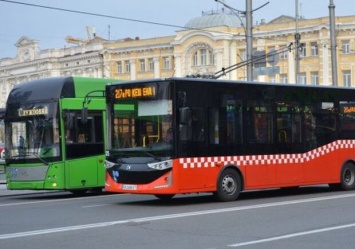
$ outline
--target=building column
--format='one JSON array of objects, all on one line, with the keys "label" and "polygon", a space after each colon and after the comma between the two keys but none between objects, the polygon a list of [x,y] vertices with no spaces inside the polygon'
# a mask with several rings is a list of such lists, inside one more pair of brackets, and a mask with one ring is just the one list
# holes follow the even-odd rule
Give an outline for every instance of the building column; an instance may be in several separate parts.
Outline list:
[{"label": "building column", "polygon": [[130,78],[131,80],[135,80],[136,78],[136,63],[135,59],[131,59],[130,62]]},{"label": "building column", "polygon": [[160,78],[161,73],[160,70],[161,72],[160,67],[160,62],[159,57],[154,57],[153,61],[154,63],[154,77],[156,78]]},{"label": "building column", "polygon": [[180,54],[175,54],[174,57],[175,75],[177,77],[182,77],[181,66],[181,54],[179,53]]},{"label": "building column", "polygon": [[[238,64],[237,63],[237,55],[236,42],[232,42],[232,44],[230,44],[230,66]],[[229,77],[230,80],[237,80],[237,70],[234,70],[230,72],[228,77]]]},{"label": "building column", "polygon": [[222,70],[223,66],[223,49],[216,49],[215,51],[215,55],[216,65],[217,71],[218,71]]},{"label": "building column", "polygon": [[288,83],[294,83],[298,84],[300,82],[295,82],[295,76],[296,78],[295,71],[295,52],[293,49],[289,54],[288,52],[289,57],[288,55]]}]

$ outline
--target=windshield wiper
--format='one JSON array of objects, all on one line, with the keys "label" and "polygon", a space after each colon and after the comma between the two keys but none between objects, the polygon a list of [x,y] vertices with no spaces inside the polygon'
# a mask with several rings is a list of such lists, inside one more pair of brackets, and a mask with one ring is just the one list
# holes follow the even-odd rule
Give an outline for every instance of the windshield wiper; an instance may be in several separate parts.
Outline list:
[{"label": "windshield wiper", "polygon": [[146,151],[144,151],[145,154],[153,158],[158,161],[161,161],[161,158],[157,156],[150,152]]},{"label": "windshield wiper", "polygon": [[33,153],[28,153],[27,152],[20,154],[12,157],[15,158],[19,158],[23,157],[26,158],[28,156],[34,156],[38,159],[43,163],[47,165],[49,165],[49,163],[42,158],[37,154]]}]

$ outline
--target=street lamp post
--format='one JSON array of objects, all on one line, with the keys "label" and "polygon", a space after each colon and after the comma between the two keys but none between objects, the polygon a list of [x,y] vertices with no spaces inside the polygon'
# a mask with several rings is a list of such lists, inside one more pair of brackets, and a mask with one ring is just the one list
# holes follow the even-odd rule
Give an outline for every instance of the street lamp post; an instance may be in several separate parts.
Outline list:
[{"label": "street lamp post", "polygon": [[295,0],[295,5],[296,25],[295,44],[296,49],[295,52],[295,83],[297,84],[301,83],[298,81],[300,80],[299,76],[300,72],[300,42],[301,36],[299,32],[299,11],[298,4],[299,6],[298,0]]},{"label": "street lamp post", "polygon": [[246,0],[246,33],[247,53],[247,61],[251,62],[247,64],[247,80],[249,81],[253,81],[253,65],[252,61],[253,53],[253,41],[252,22],[252,0]]},{"label": "street lamp post", "polygon": [[333,2],[333,0],[330,0],[329,11],[330,25],[331,49],[331,55],[332,75],[332,84],[333,86],[337,86],[338,75],[337,74],[337,60],[336,45],[335,26],[335,6]]}]

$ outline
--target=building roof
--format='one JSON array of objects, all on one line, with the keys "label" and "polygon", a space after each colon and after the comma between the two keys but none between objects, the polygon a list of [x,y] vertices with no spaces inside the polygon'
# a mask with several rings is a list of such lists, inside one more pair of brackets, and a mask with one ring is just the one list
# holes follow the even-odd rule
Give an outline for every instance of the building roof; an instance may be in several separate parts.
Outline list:
[{"label": "building roof", "polygon": [[186,23],[185,27],[189,29],[201,29],[220,26],[235,27],[241,27],[242,25],[241,21],[245,22],[243,21],[244,17],[238,16],[237,17],[237,13],[230,12],[228,11],[223,10],[219,11],[202,12],[202,16],[194,18],[190,20]]}]

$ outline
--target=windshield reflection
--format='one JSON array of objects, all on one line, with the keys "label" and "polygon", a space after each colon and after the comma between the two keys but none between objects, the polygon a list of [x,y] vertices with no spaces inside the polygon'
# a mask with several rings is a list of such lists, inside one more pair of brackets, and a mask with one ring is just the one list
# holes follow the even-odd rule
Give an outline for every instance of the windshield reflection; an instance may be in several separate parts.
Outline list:
[{"label": "windshield reflection", "polygon": [[155,100],[143,101],[136,100],[136,101],[122,102],[114,105],[115,112],[113,113],[112,122],[111,150],[114,155],[121,157],[151,157],[157,160],[162,158],[171,157],[174,145],[173,141],[172,116],[171,101],[167,100]]},{"label": "windshield reflection", "polygon": [[6,122],[6,158],[14,160],[27,159],[36,159],[46,164],[47,158],[60,157],[59,134],[59,129],[58,120],[44,115],[40,116],[29,116],[19,117]]}]

